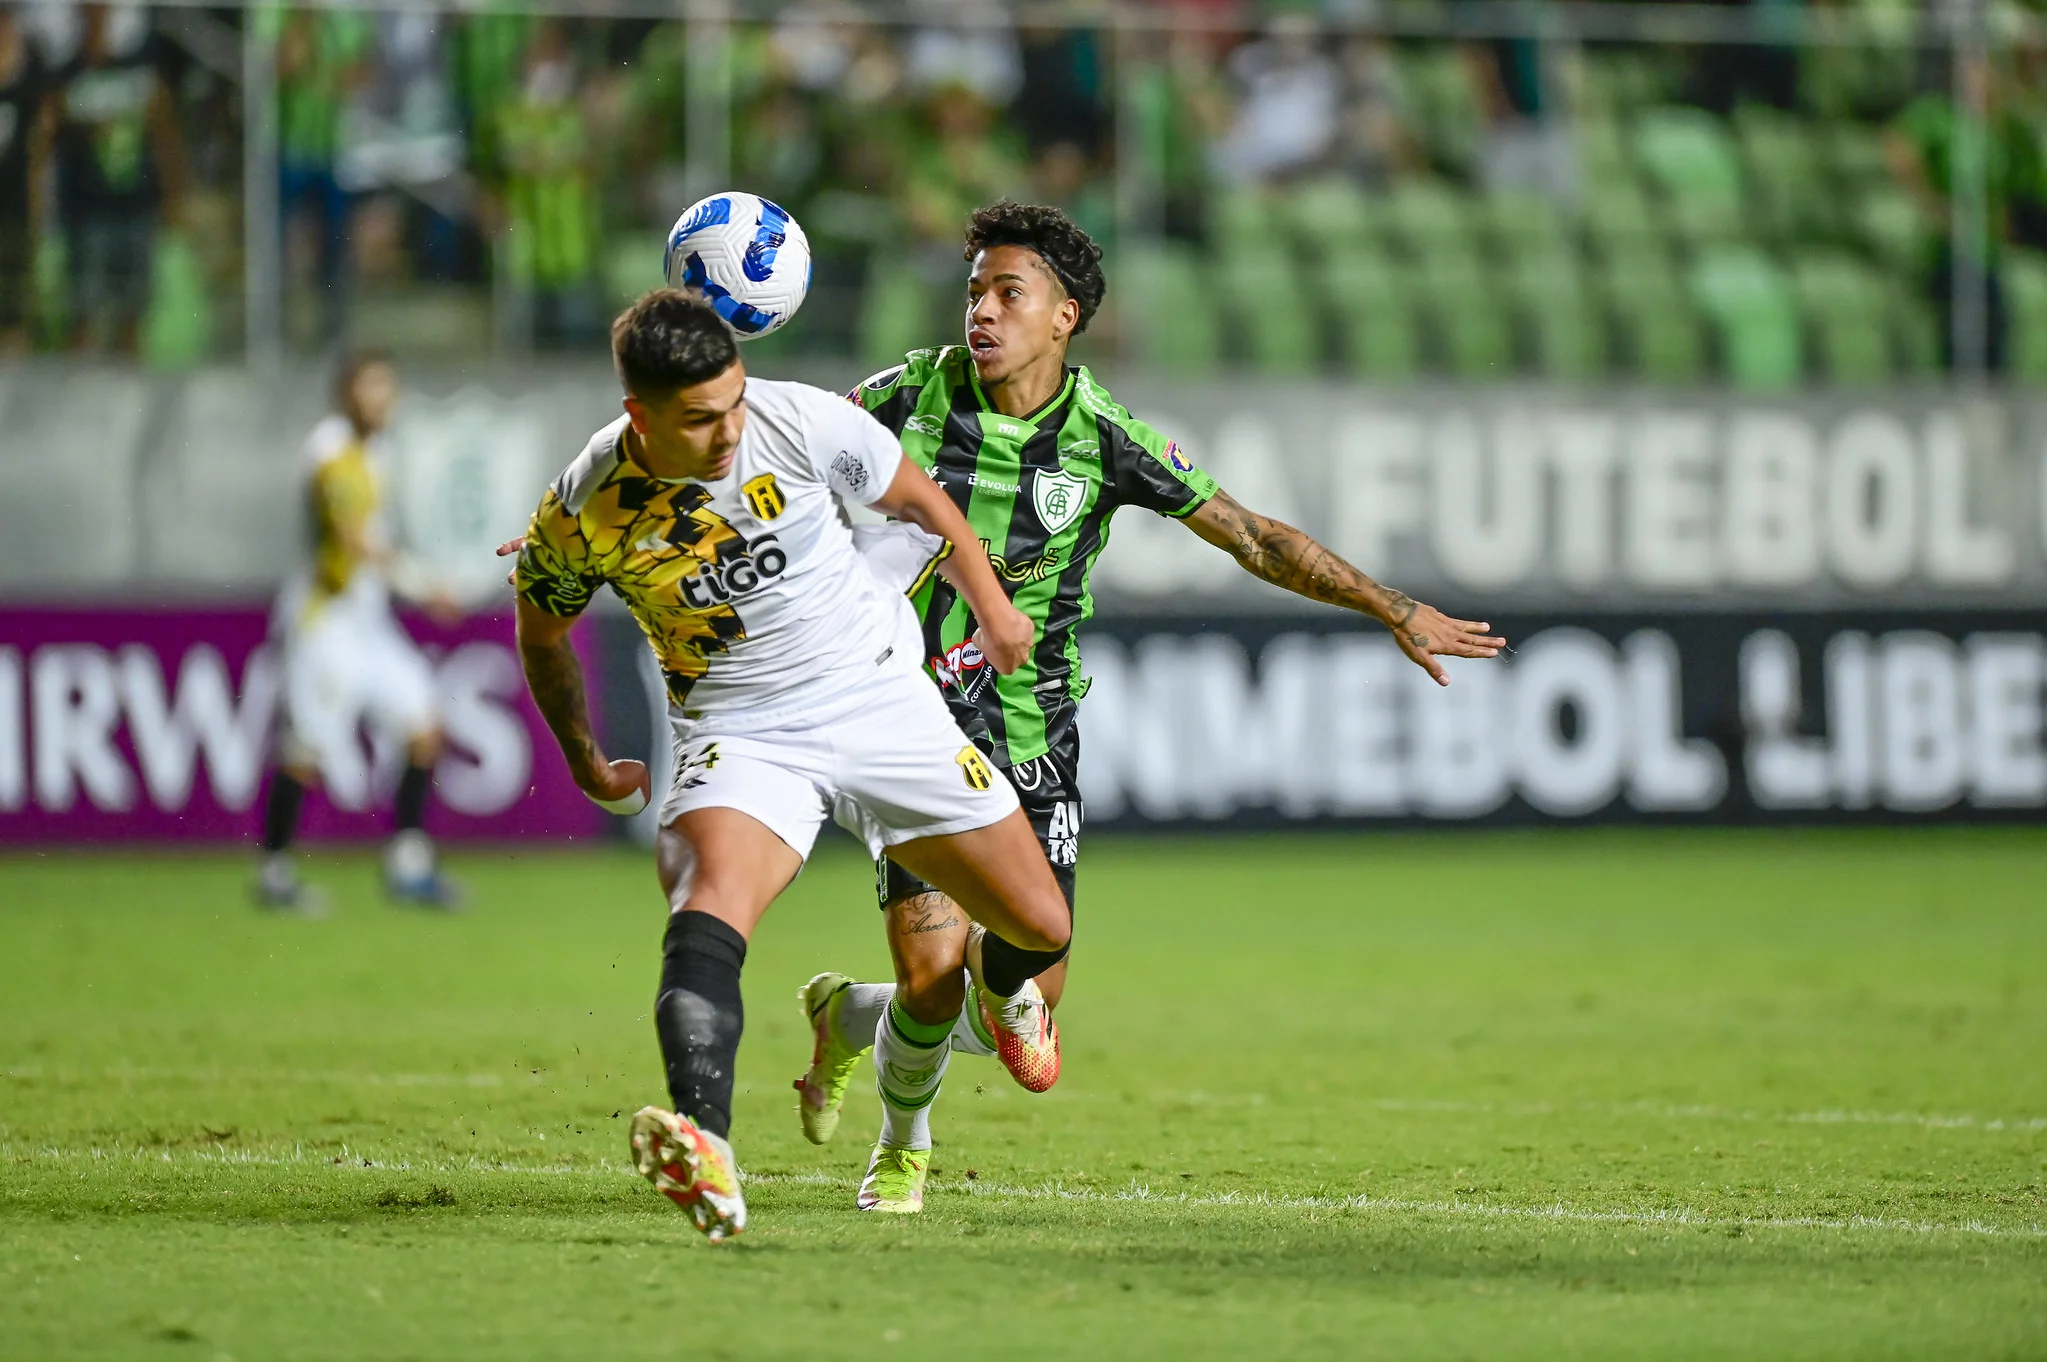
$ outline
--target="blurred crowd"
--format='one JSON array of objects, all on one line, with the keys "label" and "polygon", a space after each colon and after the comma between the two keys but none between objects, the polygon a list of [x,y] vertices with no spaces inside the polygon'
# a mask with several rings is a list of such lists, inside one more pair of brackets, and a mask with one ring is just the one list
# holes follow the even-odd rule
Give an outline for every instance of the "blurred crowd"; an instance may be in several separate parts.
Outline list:
[{"label": "blurred crowd", "polygon": [[[256,24],[274,52],[281,293],[289,344],[312,351],[338,344],[397,299],[436,301],[451,343],[548,348],[597,345],[611,307],[657,271],[660,230],[701,193],[733,185],[774,197],[806,224],[816,255],[816,291],[803,342],[818,349],[882,351],[924,327],[955,274],[958,225],[973,206],[1005,195],[1059,202],[1113,250],[1122,236],[1208,252],[1248,197],[1336,180],[1376,197],[1422,183],[1473,197],[1516,195],[1575,213],[1602,191],[1586,127],[1636,104],[1686,107],[1724,121],[1754,109],[1860,125],[1884,142],[1884,175],[1920,211],[1927,299],[1956,262],[1947,231],[1959,138],[1947,56],[1911,44],[1912,0],[1836,0],[1899,35],[1891,47],[1796,49],[1765,44],[1635,52],[1626,70],[1592,45],[1544,40],[1397,41],[1360,27],[1361,4],[1232,0],[1130,0],[1145,24],[1105,25],[1104,10],[1012,0],[897,0],[881,23],[856,0],[795,0],[708,43],[682,20],[550,17],[480,5],[441,13],[330,9],[167,10],[40,1],[0,7],[0,351],[139,352],[169,362],[234,350],[242,309],[243,25]],[[1993,313],[2005,325],[1995,257],[2002,241],[2037,244],[2047,203],[2047,68],[2039,63],[2036,15],[1994,9],[2004,54],[1981,71]]]}]

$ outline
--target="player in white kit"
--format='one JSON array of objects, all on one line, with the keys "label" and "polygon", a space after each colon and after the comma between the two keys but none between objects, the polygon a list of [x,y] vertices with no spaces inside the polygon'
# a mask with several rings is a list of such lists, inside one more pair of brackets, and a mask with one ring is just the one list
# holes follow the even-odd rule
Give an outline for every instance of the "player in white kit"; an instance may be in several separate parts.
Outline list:
[{"label": "player in white kit", "polygon": [[385,854],[385,888],[399,902],[439,909],[459,906],[460,889],[441,874],[423,822],[442,740],[436,683],[432,669],[393,612],[394,593],[446,609],[445,600],[420,568],[397,551],[384,516],[385,431],[399,391],[395,371],[383,356],[360,353],[342,364],[335,386],[336,412],[320,422],[306,438],[303,455],[311,553],[307,567],[285,587],[274,612],[273,631],[284,657],[283,721],[263,819],[256,897],[264,908],[317,916],[322,903],[317,890],[301,883],[290,851],[305,791],[320,782],[343,807],[360,808],[372,797],[372,773],[357,730],[366,722],[406,753],[394,798],[395,832]]},{"label": "player in white kit", "polygon": [[[540,502],[515,567],[520,649],[529,686],[584,793],[616,813],[636,813],[651,797],[642,763],[606,760],[592,735],[570,629],[595,590],[607,585],[628,604],[666,675],[676,758],[657,840],[657,873],[671,909],[655,1016],[674,1111],[648,1107],[633,1118],[635,1165],[715,1240],[740,1232],[746,1213],[728,1140],[736,1053],[743,1023],[739,978],[749,937],[767,907],[797,874],[827,816],[953,896],[987,931],[974,976],[999,1024],[1019,1007],[1025,983],[1063,956],[1071,929],[1067,906],[1010,786],[993,775],[903,644],[901,604],[860,560],[839,499],[871,507],[949,541],[949,575],[975,610],[984,654],[1003,672],[1026,660],[1034,627],[1010,602],[960,511],[868,413],[819,388],[747,378],[732,336],[710,305],[696,295],[663,289],[646,295],[613,324],[613,351],[627,414],[599,431]],[[904,1091],[935,1090],[946,1045],[919,1045],[883,1017],[874,1055]]]}]

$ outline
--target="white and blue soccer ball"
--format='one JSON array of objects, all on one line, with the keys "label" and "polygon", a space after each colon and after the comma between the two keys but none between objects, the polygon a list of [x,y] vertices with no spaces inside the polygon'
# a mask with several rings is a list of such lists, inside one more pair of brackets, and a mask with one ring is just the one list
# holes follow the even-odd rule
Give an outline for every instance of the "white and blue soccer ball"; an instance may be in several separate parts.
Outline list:
[{"label": "white and blue soccer ball", "polygon": [[665,274],[670,287],[702,292],[741,341],[772,333],[792,318],[806,297],[813,265],[805,233],[786,210],[766,199],[742,192],[725,192],[705,198],[684,212],[666,237]]}]

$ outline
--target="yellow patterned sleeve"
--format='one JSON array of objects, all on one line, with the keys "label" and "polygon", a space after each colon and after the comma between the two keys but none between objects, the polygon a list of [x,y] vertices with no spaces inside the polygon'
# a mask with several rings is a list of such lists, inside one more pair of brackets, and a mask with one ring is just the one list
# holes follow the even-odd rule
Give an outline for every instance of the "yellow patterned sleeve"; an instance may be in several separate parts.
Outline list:
[{"label": "yellow patterned sleeve", "polygon": [[555,491],[550,488],[534,514],[516,565],[515,585],[520,597],[536,608],[560,617],[575,617],[583,611],[600,581],[589,572],[589,545],[577,518],[568,511]]}]

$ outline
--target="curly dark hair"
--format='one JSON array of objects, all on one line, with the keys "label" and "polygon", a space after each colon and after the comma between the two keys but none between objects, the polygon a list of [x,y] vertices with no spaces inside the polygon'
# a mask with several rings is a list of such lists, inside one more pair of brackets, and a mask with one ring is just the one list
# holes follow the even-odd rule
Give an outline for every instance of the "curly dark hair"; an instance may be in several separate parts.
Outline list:
[{"label": "curly dark hair", "polygon": [[975,211],[969,222],[965,237],[964,259],[971,261],[981,250],[1015,244],[1037,254],[1066,291],[1079,305],[1079,317],[1073,334],[1084,332],[1105,296],[1106,283],[1100,264],[1103,250],[1063,210],[1050,205],[1026,204],[1005,200]]}]

